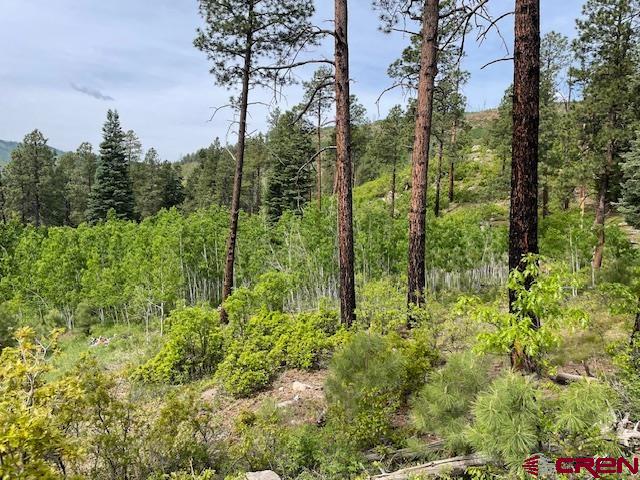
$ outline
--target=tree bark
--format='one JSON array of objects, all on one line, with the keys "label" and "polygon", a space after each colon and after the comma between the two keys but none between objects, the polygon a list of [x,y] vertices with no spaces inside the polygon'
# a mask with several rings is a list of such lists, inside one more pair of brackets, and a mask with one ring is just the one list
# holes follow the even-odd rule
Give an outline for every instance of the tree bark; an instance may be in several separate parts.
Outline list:
[{"label": "tree bark", "polygon": [[545,180],[545,182],[542,188],[542,214],[543,218],[546,218],[549,214],[550,213],[549,208],[549,190],[548,185]]},{"label": "tree bark", "polygon": [[[238,141],[236,157],[236,162],[231,205],[229,234],[226,247],[227,251],[225,265],[221,303],[225,301],[232,292],[234,281],[234,265],[241,190],[245,149],[246,131],[246,124],[248,105],[249,84],[251,67],[252,37],[252,32],[247,33],[246,43],[247,47],[244,58],[242,88],[240,100],[240,111]],[[222,307],[220,310],[220,318],[222,323],[226,323],[228,319],[226,311]],[[253,1],[250,4],[250,14],[253,7]]]},{"label": "tree bark", "polygon": [[439,0],[425,0],[422,23],[422,40],[420,56],[420,64],[414,145],[412,153],[412,182],[409,219],[408,280],[408,305],[421,305],[424,301],[425,277],[425,244],[427,189],[427,181],[430,141],[432,121],[434,83],[437,72],[437,47],[439,12]]},{"label": "tree bark", "polygon": [[598,201],[594,225],[597,235],[597,244],[595,249],[592,263],[594,270],[599,270],[602,265],[605,242],[605,223],[608,207],[608,195],[611,172],[614,164],[614,145],[612,141],[608,143],[605,166],[599,180],[598,189]]},{"label": "tree bark", "polygon": [[353,228],[352,219],[352,173],[351,150],[350,113],[348,38],[347,23],[348,19],[347,0],[335,0],[335,86],[336,108],[336,176],[338,204],[338,237],[340,280],[340,304],[341,322],[349,327],[355,321],[355,294]]},{"label": "tree bark", "polygon": [[[509,271],[523,267],[522,260],[525,255],[538,252],[538,135],[539,125],[540,19],[539,0],[516,0],[515,7],[514,83],[511,194],[509,245]],[[513,345],[511,353],[511,363],[515,369],[533,372],[537,370],[534,360],[525,353],[521,345]],[[509,294],[510,311],[514,312],[515,292],[510,289]],[[539,319],[530,317],[532,329],[539,328]]]},{"label": "tree bark", "polygon": [[451,203],[454,199],[454,179],[455,167],[454,163],[457,156],[457,129],[458,123],[456,119],[453,124],[452,131],[451,140],[452,152],[450,160],[449,169],[449,178],[448,197],[448,201]]},{"label": "tree bark", "polygon": [[396,167],[397,161],[395,156],[394,156],[392,164],[391,192],[390,207],[390,215],[392,219],[395,218],[395,203],[397,175],[396,171]]},{"label": "tree bark", "polygon": [[321,107],[321,103],[322,97],[318,101],[318,109],[317,116],[318,114],[317,135],[317,151],[319,152],[317,156],[317,204],[320,211],[322,210],[322,157],[321,130],[322,114]]},{"label": "tree bark", "polygon": [[434,206],[434,215],[439,218],[440,212],[440,196],[442,173],[443,149],[443,141],[438,139],[438,164],[436,180],[436,190]]}]

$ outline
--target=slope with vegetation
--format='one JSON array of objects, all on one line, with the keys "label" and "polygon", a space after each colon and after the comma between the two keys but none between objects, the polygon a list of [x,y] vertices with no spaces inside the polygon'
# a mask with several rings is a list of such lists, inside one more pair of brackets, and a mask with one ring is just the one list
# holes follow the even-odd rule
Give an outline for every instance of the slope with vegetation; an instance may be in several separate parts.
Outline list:
[{"label": "slope with vegetation", "polygon": [[[393,108],[382,122],[368,122],[365,108],[349,95],[345,0],[336,0],[336,63],[315,73],[301,105],[273,114],[268,132],[248,137],[241,119],[237,145],[223,145],[219,140],[184,159],[185,180],[151,148],[144,156],[136,133],[123,130],[117,112],[109,111],[99,155],[83,143],[76,152],[55,156],[37,129],[17,147],[0,180],[0,476],[25,479],[241,480],[250,472],[263,471],[262,477],[293,479],[400,479],[438,477],[515,478],[525,474],[521,463],[537,451],[551,457],[631,457],[640,445],[640,251],[636,245],[639,140],[633,140],[640,117],[629,89],[640,68],[636,52],[623,49],[637,38],[640,6],[636,0],[587,0],[574,47],[577,61],[567,54],[569,40],[553,32],[539,39],[537,1],[516,0],[516,81],[495,112],[463,114],[460,25],[474,25],[476,9],[455,8],[457,2],[410,2],[410,11],[383,10],[396,2],[376,1],[385,29],[394,30],[402,19],[419,19],[421,30],[388,73],[418,94],[417,101]],[[196,43],[213,61],[220,84],[244,82],[240,111],[246,120],[248,82],[288,82],[290,69],[284,46],[314,46],[316,30],[309,23],[311,2],[201,1],[206,27]],[[238,22],[230,4],[249,9],[250,22]],[[557,101],[579,81],[582,98]],[[325,113],[337,101],[339,126],[334,128]],[[287,37],[288,20],[302,29],[301,36]],[[620,76],[611,90],[603,83],[612,72]],[[272,32],[255,45],[251,36]]]}]

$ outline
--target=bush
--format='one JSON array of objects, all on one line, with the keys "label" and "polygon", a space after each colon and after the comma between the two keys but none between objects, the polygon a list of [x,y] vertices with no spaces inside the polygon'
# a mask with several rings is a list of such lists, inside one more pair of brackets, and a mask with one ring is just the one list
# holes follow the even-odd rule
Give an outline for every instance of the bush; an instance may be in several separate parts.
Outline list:
[{"label": "bush", "polygon": [[217,312],[207,307],[190,307],[173,311],[169,317],[170,328],[165,343],[157,354],[134,372],[134,378],[152,382],[180,383],[199,378],[214,371],[223,357],[223,337],[219,322],[219,316]]},{"label": "bush", "polygon": [[412,413],[413,423],[420,432],[427,433],[433,433],[446,441],[447,449],[452,453],[459,453],[466,452],[469,447],[465,430],[469,424],[471,408],[477,394],[485,388],[489,382],[486,362],[468,352],[460,354],[454,354],[449,357],[445,366],[432,374],[413,402]]},{"label": "bush", "polygon": [[337,332],[338,320],[336,313],[325,312],[301,314],[294,316],[277,312],[268,312],[263,309],[260,313],[252,317],[247,323],[241,334],[231,340],[225,357],[215,375],[228,392],[235,396],[246,396],[268,385],[281,368],[291,368],[310,369],[316,367],[324,356],[333,347],[332,333]]},{"label": "bush", "polygon": [[391,342],[386,338],[376,334],[357,333],[345,347],[334,356],[326,383],[326,392],[329,408],[330,418],[348,432],[349,436],[362,448],[373,446],[389,436],[391,428],[391,417],[400,406],[407,379],[406,365],[401,352],[393,348]]},{"label": "bush", "polygon": [[504,461],[512,467],[517,467],[530,453],[539,449],[540,443],[540,433],[544,420],[542,416],[541,396],[537,386],[531,378],[514,373],[510,373],[497,379],[488,391],[479,395],[473,407],[474,424],[470,432],[469,439],[473,447],[478,451],[484,452]]}]

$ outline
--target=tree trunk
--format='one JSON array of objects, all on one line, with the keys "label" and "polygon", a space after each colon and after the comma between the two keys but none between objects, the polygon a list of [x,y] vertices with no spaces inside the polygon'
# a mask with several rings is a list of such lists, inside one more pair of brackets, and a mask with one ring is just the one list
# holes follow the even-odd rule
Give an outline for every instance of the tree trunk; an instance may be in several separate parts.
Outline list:
[{"label": "tree trunk", "polygon": [[352,180],[350,114],[349,71],[347,18],[347,0],[335,0],[335,80],[336,114],[336,167],[338,206],[338,236],[340,279],[340,302],[341,322],[349,327],[355,320],[355,294],[353,228],[352,221]]},{"label": "tree trunk", "polygon": [[408,305],[422,305],[425,286],[425,241],[428,163],[432,120],[434,82],[437,71],[437,49],[439,5],[439,0],[426,0],[423,13],[422,36],[416,117],[414,144],[412,155],[412,181],[409,220],[408,281]]},{"label": "tree trunk", "polygon": [[455,167],[454,162],[457,156],[457,120],[455,120],[452,128],[451,143],[452,149],[449,167],[449,178],[448,197],[448,201],[451,203],[454,199],[454,179]]},{"label": "tree trunk", "polygon": [[390,215],[392,219],[395,218],[395,203],[397,174],[396,173],[396,165],[397,161],[395,156],[394,156],[392,164],[391,192],[390,207]]},{"label": "tree trunk", "polygon": [[[539,0],[516,0],[515,13],[514,81],[511,198],[509,242],[509,270],[519,269],[524,255],[538,252],[538,139],[539,119],[540,29]],[[538,370],[534,360],[525,354],[521,345],[513,345],[511,353],[511,363],[515,369],[533,372]],[[515,292],[510,289],[509,294],[510,311],[514,312]],[[539,319],[530,317],[532,329],[539,328]]]},{"label": "tree trunk", "polygon": [[597,235],[597,244],[595,249],[592,263],[594,270],[598,270],[602,267],[603,254],[605,243],[605,221],[608,208],[608,202],[607,200],[610,180],[610,176],[614,162],[614,145],[611,140],[607,148],[607,154],[606,163],[603,171],[600,177],[598,188],[598,201],[594,225]]},{"label": "tree trunk", "polygon": [[317,200],[318,208],[321,212],[322,208],[322,158],[321,131],[322,114],[321,109],[321,97],[318,101],[318,109],[317,116],[318,114],[317,135],[317,151],[319,152],[317,155]]},{"label": "tree trunk", "polygon": [[542,193],[542,214],[543,218],[546,218],[549,214],[550,213],[549,208],[549,190],[548,185],[545,180],[545,183],[543,184]]},{"label": "tree trunk", "polygon": [[395,472],[382,474],[373,476],[371,480],[406,480],[417,477],[421,478],[429,476],[439,476],[444,475],[450,477],[463,476],[468,468],[482,466],[492,462],[489,458],[480,454],[469,454],[471,455],[460,456],[434,461],[424,464],[402,469]]},{"label": "tree trunk", "polygon": [[436,190],[434,206],[434,213],[437,218],[440,214],[440,195],[441,185],[442,171],[443,149],[443,143],[440,139],[438,142],[438,164],[436,182]]},{"label": "tree trunk", "polygon": [[[251,55],[252,33],[248,32],[246,42],[247,48],[244,59],[242,89],[240,100],[240,112],[238,140],[235,171],[231,205],[229,234],[226,246],[227,253],[224,274],[221,304],[231,293],[234,281],[234,266],[239,210],[245,148],[246,130],[246,121],[247,117],[249,85],[251,65]],[[220,318],[222,323],[226,323],[227,319],[227,314],[223,308],[220,309]]]}]

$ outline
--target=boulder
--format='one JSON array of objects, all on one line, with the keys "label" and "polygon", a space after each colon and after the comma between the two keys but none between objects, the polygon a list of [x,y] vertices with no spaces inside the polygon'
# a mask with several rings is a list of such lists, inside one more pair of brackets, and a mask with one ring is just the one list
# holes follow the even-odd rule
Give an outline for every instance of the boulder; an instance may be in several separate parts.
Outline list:
[{"label": "boulder", "polygon": [[246,480],[281,480],[280,476],[274,472],[270,470],[264,470],[266,471],[250,472],[246,473]]}]

